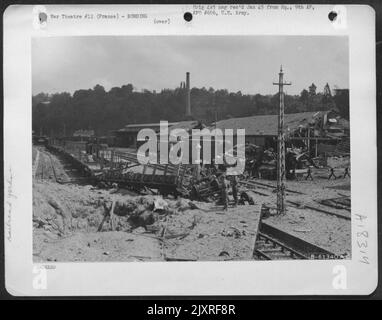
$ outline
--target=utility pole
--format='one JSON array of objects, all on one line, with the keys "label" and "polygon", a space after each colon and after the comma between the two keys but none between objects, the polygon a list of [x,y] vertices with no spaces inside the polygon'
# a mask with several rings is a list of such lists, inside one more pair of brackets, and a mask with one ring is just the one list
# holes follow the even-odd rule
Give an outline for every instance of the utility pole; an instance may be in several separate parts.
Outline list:
[{"label": "utility pole", "polygon": [[214,115],[215,119],[215,128],[216,130],[218,119],[218,114],[216,100],[215,93],[214,91],[213,100]]},{"label": "utility pole", "polygon": [[278,131],[277,170],[277,214],[286,214],[285,203],[285,183],[284,185],[285,177],[285,144],[284,121],[284,94],[283,89],[284,85],[291,85],[291,83],[284,82],[283,77],[283,71],[281,65],[279,75],[279,83],[272,83],[279,86],[279,104],[278,127]]}]

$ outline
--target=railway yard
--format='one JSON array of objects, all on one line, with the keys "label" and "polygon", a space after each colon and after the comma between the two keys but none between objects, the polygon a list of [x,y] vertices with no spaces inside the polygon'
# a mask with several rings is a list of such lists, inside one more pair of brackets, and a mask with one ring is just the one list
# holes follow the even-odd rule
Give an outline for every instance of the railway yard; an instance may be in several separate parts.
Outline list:
[{"label": "railway yard", "polygon": [[[287,214],[276,215],[276,204],[275,181],[256,178],[239,179],[239,192],[247,197],[243,203],[236,206],[232,204],[232,194],[228,194],[230,203],[226,211],[218,200],[219,191],[213,189],[205,200],[184,194],[184,188],[175,194],[171,188],[162,187],[173,183],[172,177],[183,178],[182,184],[187,186],[187,170],[179,168],[176,173],[174,168],[143,168],[144,174],[137,178],[138,166],[127,156],[119,155],[119,164],[124,163],[124,169],[105,160],[100,168],[95,169],[93,160],[85,160],[75,152],[44,146],[33,146],[33,247],[34,261],[188,261],[318,259],[351,258],[350,178],[328,179],[328,172],[326,168],[313,171],[313,180],[308,179],[288,180],[286,192]],[[139,177],[145,184],[137,183]],[[116,175],[115,170],[123,175]]]}]

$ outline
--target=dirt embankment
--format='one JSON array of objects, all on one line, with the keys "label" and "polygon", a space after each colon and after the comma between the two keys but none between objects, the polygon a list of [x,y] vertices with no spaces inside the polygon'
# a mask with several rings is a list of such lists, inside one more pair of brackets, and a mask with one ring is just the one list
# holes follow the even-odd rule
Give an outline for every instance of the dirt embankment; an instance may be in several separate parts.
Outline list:
[{"label": "dirt embankment", "polygon": [[43,228],[57,235],[64,235],[71,231],[79,229],[85,229],[90,230],[97,227],[103,214],[104,209],[101,204],[107,199],[109,193],[98,190],[92,190],[92,186],[61,185],[54,182],[46,181],[35,181],[33,185],[33,222],[35,228]]},{"label": "dirt embankment", "polygon": [[[34,224],[34,256],[36,261],[100,261],[163,260],[212,260],[251,259],[260,212],[260,206],[242,206],[230,209],[225,213],[213,204],[193,202],[183,199],[164,199],[159,196],[135,196],[113,190],[100,190],[90,186],[62,185],[48,181],[34,182],[33,220]],[[107,216],[114,201],[114,209],[111,218]]]}]

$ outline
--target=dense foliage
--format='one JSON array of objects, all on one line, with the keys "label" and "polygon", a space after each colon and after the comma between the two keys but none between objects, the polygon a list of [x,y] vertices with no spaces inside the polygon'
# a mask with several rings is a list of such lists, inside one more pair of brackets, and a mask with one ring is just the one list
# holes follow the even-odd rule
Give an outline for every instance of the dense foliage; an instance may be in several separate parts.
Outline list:
[{"label": "dense foliage", "polygon": [[[76,129],[94,129],[97,135],[107,135],[111,130],[115,130],[131,123],[146,123],[157,122],[161,120],[176,121],[185,120],[185,89],[177,88],[173,90],[167,89],[157,92],[145,90],[141,92],[134,91],[133,85],[129,84],[121,87],[115,87],[107,92],[102,86],[97,85],[92,89],[75,91],[73,95],[65,92],[51,95],[40,93],[32,97],[32,109],[33,129],[37,134],[41,132],[46,135],[71,135]],[[263,114],[278,114],[278,94],[272,95],[246,95],[239,92],[231,93],[226,90],[218,90],[202,88],[191,88],[191,102],[193,118],[201,120],[208,124],[214,121],[232,117],[239,117]],[[349,102],[348,92],[332,96],[330,91],[316,92],[316,88],[313,84],[307,90],[303,90],[300,95],[285,95],[285,102],[286,113],[325,110],[337,108],[341,115],[348,119],[349,111]]]}]

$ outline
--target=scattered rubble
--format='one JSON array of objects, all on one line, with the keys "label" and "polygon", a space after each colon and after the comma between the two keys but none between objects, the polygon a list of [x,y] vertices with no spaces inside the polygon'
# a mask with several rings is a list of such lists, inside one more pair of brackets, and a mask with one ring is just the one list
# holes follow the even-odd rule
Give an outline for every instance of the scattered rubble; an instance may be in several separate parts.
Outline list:
[{"label": "scattered rubble", "polygon": [[[223,211],[219,204],[220,192],[209,194],[201,201],[180,197],[176,199],[170,195],[166,197],[150,192],[145,195],[140,195],[132,191],[114,184],[102,186],[83,185],[72,183],[73,179],[69,176],[57,157],[44,154],[39,160],[47,169],[49,164],[55,168],[56,176],[68,178],[66,183],[61,183],[47,175],[45,179],[35,178],[33,184],[34,261],[164,261],[231,260],[251,260],[259,221],[261,215],[272,225],[336,253],[350,255],[350,222],[343,219],[338,215],[346,215],[350,218],[350,202],[347,208],[346,197],[350,197],[350,180],[340,179],[335,180],[319,179],[312,181],[288,181],[288,201],[299,204],[295,207],[289,206],[286,216],[276,216],[274,184],[267,180],[260,179],[252,180],[243,178],[239,190],[238,207],[230,204],[227,211]],[[216,189],[217,180],[212,179],[209,183]],[[325,214],[324,210],[334,212],[333,216]],[[319,208],[314,212],[310,207]]]},{"label": "scattered rubble", "polygon": [[[99,239],[106,240],[108,234],[114,235],[116,231],[136,236],[145,236],[155,240],[164,246],[164,254],[158,257],[154,255],[142,260],[183,259],[210,260],[218,260],[219,248],[229,250],[232,259],[250,259],[255,239],[256,229],[260,214],[260,210],[255,211],[250,206],[246,211],[233,208],[231,213],[222,216],[216,215],[213,209],[214,204],[190,202],[184,199],[174,200],[163,199],[159,196],[129,196],[97,190],[87,186],[62,185],[47,181],[34,183],[34,223],[35,235],[34,240],[35,252],[40,252],[34,259],[43,259],[52,240],[64,243],[72,243],[69,239],[77,239],[80,233],[84,239],[90,238],[82,248],[74,255],[81,261],[90,251],[100,247]],[[113,201],[115,202],[113,213],[114,227],[112,228],[109,222],[104,223],[100,231],[98,230]],[[66,261],[74,256],[66,250],[54,254],[57,261]],[[240,242],[233,243],[224,235],[225,225],[233,225],[229,229],[233,234],[233,238]],[[114,258],[113,249],[101,251],[103,256]],[[138,240],[129,238],[123,242],[134,243]],[[239,221],[246,221],[245,226]]]}]

